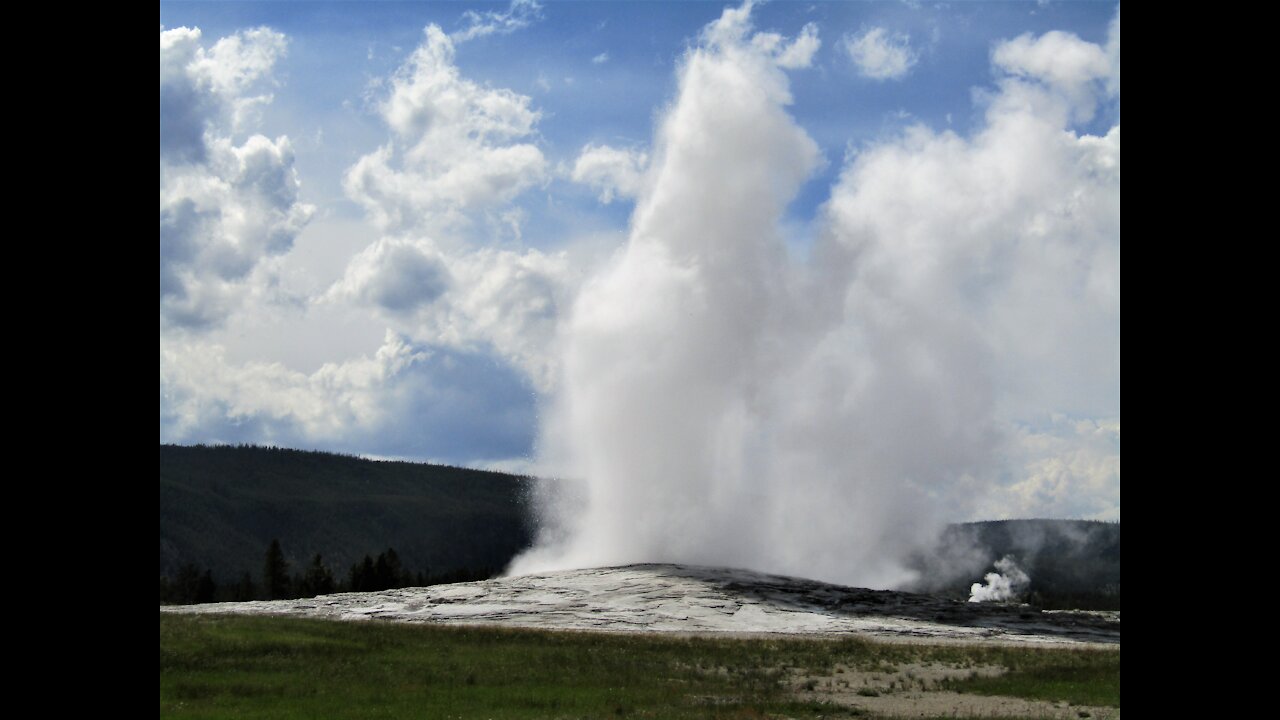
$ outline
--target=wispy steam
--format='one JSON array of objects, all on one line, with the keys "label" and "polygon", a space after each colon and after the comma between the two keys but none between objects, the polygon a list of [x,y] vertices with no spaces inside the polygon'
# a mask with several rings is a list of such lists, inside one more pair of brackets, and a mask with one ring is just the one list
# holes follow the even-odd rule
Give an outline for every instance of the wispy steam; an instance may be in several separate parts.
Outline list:
[{"label": "wispy steam", "polygon": [[1017,598],[1030,582],[1030,578],[1016,563],[1010,556],[1006,556],[995,563],[996,572],[987,573],[984,578],[986,584],[974,583],[971,588],[969,602],[980,602],[1005,601]]},{"label": "wispy steam", "polygon": [[[751,31],[751,3],[724,11],[682,61],[678,94],[659,124],[625,248],[584,286],[560,332],[560,382],[540,425],[541,471],[561,477],[542,499],[539,544],[513,563],[512,573],[644,561],[728,565],[883,588],[910,580],[904,556],[935,538],[945,514],[963,512],[996,475],[1009,424],[1045,408],[1042,396],[1067,380],[1076,403],[1108,395],[1119,365],[1119,127],[1103,138],[1075,135],[1069,127],[1076,101],[1097,104],[1028,74],[1005,78],[987,110],[987,126],[969,140],[919,127],[851,158],[824,209],[808,265],[790,259],[780,226],[786,207],[822,160],[817,145],[786,111],[792,100],[786,70],[805,66],[818,46],[817,29],[809,26],[794,40]],[[1083,352],[1098,375],[1074,383]],[[1103,93],[1104,76],[1079,85]]]}]

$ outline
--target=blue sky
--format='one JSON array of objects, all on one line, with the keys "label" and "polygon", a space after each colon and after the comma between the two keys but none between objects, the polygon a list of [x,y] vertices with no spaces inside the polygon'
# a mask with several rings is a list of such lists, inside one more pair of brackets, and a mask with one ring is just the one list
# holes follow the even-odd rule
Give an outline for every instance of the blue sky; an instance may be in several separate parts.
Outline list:
[{"label": "blue sky", "polygon": [[[579,293],[627,248],[633,212],[653,195],[667,113],[694,89],[682,79],[690,52],[717,51],[706,30],[734,6],[716,2],[525,2],[514,3],[308,2],[161,3],[161,181],[160,436],[162,442],[255,442],[500,468],[537,469],[548,408],[564,396],[565,342]],[[854,179],[917,169],[948,142],[974,158],[975,173],[989,173],[983,149],[1017,158],[1024,135],[998,133],[1004,107],[1018,103],[1027,118],[1057,122],[1082,153],[1114,135],[1114,181],[1073,190],[1088,206],[1063,209],[1061,198],[1027,191],[988,223],[1013,238],[1005,247],[987,237],[963,252],[983,260],[949,275],[977,318],[984,349],[1020,360],[992,371],[988,421],[1002,439],[983,468],[993,500],[965,511],[982,515],[1119,516],[1119,6],[1092,2],[1003,3],[775,2],[746,7],[751,47],[778,65],[790,100],[778,105],[818,151],[774,221],[788,271],[799,277],[824,262],[813,254],[833,234],[842,191],[857,209],[874,200]],[[1025,237],[1059,240],[1041,253],[1083,273],[1044,302],[1039,320],[1019,316],[1020,280],[1049,269],[1024,265]],[[1065,317],[1060,338],[1042,336],[1043,319]],[[1085,246],[1090,260],[1061,260],[1061,248]],[[1062,192],[1066,178],[1032,185]],[[1055,360],[1067,341],[1086,346]]]},{"label": "blue sky", "polygon": [[[1115,7],[1099,2],[1014,3],[776,2],[759,5],[754,14],[757,28],[788,33],[815,21],[826,31],[813,68],[792,76],[795,104],[791,110],[820,145],[830,164],[809,183],[792,208],[795,219],[809,219],[825,196],[848,145],[872,141],[916,120],[966,133],[979,113],[971,94],[991,84],[990,51],[996,42],[1026,33],[1067,30],[1090,42],[1104,44]],[[704,26],[719,15],[724,6],[717,2],[551,2],[521,31],[478,38],[458,46],[457,62],[469,79],[529,95],[547,119],[538,128],[549,158],[570,162],[586,142],[645,146],[652,135],[654,114],[674,96],[676,64]],[[325,142],[297,158],[306,200],[327,203],[356,220],[361,212],[344,200],[340,176],[355,158],[384,139],[385,128],[366,105],[371,81],[388,76],[422,40],[422,28],[433,23],[450,32],[466,27],[465,12],[505,12],[506,3],[306,2],[160,3],[162,27],[199,27],[211,40],[264,24],[289,37],[288,54],[279,61],[274,74],[282,84],[257,130],[272,137],[285,133],[301,144],[323,130]],[[919,57],[907,82],[888,82],[862,77],[837,40],[870,25],[907,34]],[[598,215],[614,225],[625,224],[628,208],[581,202],[574,215]],[[543,218],[547,243],[565,231],[553,218]],[[1103,113],[1087,130],[1104,132],[1119,116]],[[605,53],[607,62],[590,62]]]}]

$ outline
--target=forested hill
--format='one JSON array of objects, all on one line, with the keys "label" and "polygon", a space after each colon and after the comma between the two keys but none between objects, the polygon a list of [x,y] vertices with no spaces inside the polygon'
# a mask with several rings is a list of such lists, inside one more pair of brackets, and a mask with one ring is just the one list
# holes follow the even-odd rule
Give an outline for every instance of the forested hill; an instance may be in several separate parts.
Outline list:
[{"label": "forested hill", "polygon": [[964,598],[968,595],[971,584],[993,570],[995,561],[1007,556],[1029,575],[1031,581],[1023,598],[1042,607],[1068,607],[1084,609],[1119,609],[1121,572],[1121,532],[1119,523],[1052,519],[1021,519],[955,524],[947,527],[933,550],[918,557],[915,565],[922,579],[914,589]]},{"label": "forested hill", "polygon": [[453,571],[498,571],[532,539],[524,505],[530,479],[500,473],[416,463],[375,461],[327,453],[257,447],[160,445],[160,574],[173,577],[181,566],[192,563],[210,571],[221,583],[249,572],[256,579],[262,571],[265,552],[272,539],[278,539],[290,566],[300,571],[317,552],[340,577],[366,555],[394,547],[406,572],[439,575]]},{"label": "forested hill", "polygon": [[[499,473],[417,463],[375,461],[327,453],[245,446],[160,446],[160,575],[176,579],[185,567],[188,584],[207,569],[225,592],[247,572],[253,582],[262,583],[266,550],[273,539],[278,539],[291,574],[301,575],[318,552],[342,588],[353,565],[393,547],[407,581],[418,581],[419,574],[436,581],[483,577],[502,570],[533,538],[527,498],[533,479]],[[1119,608],[1120,524],[1067,520],[1011,520],[950,525],[933,551],[918,555],[913,564],[921,580],[913,589],[964,598],[1001,557],[1010,556],[1031,576],[1028,599],[1048,607]]]}]

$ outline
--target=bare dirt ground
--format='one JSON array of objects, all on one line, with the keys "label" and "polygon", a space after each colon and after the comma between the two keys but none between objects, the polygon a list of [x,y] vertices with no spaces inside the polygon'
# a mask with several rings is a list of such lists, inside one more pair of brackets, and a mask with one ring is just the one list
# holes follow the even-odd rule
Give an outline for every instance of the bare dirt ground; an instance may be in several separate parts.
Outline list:
[{"label": "bare dirt ground", "polygon": [[1020,717],[1118,720],[1121,712],[1116,708],[1073,705],[1008,697],[964,694],[942,689],[939,684],[946,680],[959,680],[980,676],[997,676],[1005,671],[999,667],[958,667],[935,664],[908,664],[889,670],[868,671],[837,665],[830,674],[792,673],[787,682],[799,699],[832,703],[842,707],[864,711],[876,717],[927,717],[950,716],[973,717]]}]

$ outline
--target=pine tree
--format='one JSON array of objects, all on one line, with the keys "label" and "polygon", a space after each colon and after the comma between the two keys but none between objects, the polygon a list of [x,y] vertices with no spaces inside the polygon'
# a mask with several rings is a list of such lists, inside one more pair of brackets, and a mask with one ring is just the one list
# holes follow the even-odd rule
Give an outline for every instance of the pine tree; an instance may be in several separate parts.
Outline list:
[{"label": "pine tree", "polygon": [[354,564],[351,569],[349,577],[350,590],[354,592],[369,591],[375,590],[376,579],[375,566],[374,562],[367,553],[362,562]]},{"label": "pine tree", "polygon": [[288,564],[283,555],[278,539],[273,539],[267,552],[264,567],[264,589],[267,599],[280,599],[289,597],[290,583]]},{"label": "pine tree", "polygon": [[212,578],[211,570],[206,569],[196,585],[193,601],[196,603],[209,603],[214,602],[217,587]]},{"label": "pine tree", "polygon": [[397,554],[393,548],[389,548],[384,552],[379,554],[375,565],[376,589],[381,590],[401,587],[405,584],[402,581],[402,568]]},{"label": "pine tree", "polygon": [[233,591],[232,597],[234,601],[251,601],[257,599],[257,589],[251,577],[250,573],[244,572],[240,580],[235,587]]},{"label": "pine tree", "polygon": [[196,602],[196,598],[201,575],[200,567],[194,563],[185,563],[180,567],[171,587],[171,598],[174,603],[181,604],[189,604]]},{"label": "pine tree", "polygon": [[323,563],[321,555],[317,553],[301,579],[300,586],[303,597],[332,594],[335,590],[335,581],[329,568]]}]

